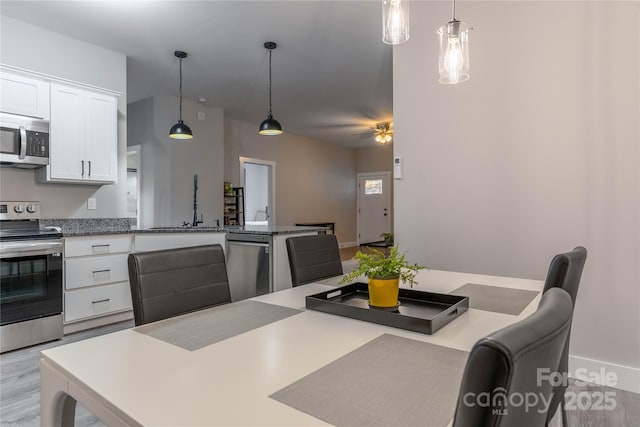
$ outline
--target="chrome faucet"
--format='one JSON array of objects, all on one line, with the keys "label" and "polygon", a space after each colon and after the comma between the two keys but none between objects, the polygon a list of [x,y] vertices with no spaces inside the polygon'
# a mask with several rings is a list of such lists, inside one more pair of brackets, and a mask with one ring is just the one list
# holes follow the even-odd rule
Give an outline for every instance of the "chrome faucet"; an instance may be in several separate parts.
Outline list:
[{"label": "chrome faucet", "polygon": [[203,217],[202,213],[199,220],[198,218],[197,211],[197,201],[198,179],[198,174],[194,175],[194,186],[193,207],[193,219],[192,226],[196,227],[199,224],[203,223]]}]

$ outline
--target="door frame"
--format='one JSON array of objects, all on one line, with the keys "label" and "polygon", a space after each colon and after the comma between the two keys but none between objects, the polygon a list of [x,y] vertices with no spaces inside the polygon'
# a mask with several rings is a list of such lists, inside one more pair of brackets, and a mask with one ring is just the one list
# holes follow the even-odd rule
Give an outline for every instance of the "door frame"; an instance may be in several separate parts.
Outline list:
[{"label": "door frame", "polygon": [[[267,160],[239,156],[240,170],[240,186],[244,188],[245,186],[245,180],[244,167],[245,163],[255,164],[267,166],[270,166],[270,193],[268,197],[270,210],[268,220],[268,225],[271,226],[275,225],[276,213],[275,195],[276,193],[276,162]],[[246,196],[246,187],[245,189],[245,198]]]},{"label": "door frame", "polygon": [[[127,157],[131,153],[135,153],[137,157],[138,162],[138,166],[136,172],[136,189],[137,193],[136,208],[136,226],[139,228],[141,225],[142,214],[141,211],[141,192],[142,184],[141,186],[142,176],[141,172],[142,162],[142,148],[141,144],[127,146]],[[128,168],[124,168],[127,170],[128,174]],[[125,177],[125,183],[126,181],[126,175]]]},{"label": "door frame", "polygon": [[362,243],[360,239],[360,203],[361,205],[360,196],[361,198],[360,190],[358,186],[361,178],[365,178],[368,176],[378,176],[382,175],[386,176],[389,187],[388,192],[389,211],[387,216],[388,228],[390,230],[392,230],[391,223],[392,209],[391,188],[392,184],[390,171],[382,171],[378,172],[357,173],[356,176],[357,201],[356,212],[356,219],[357,241],[358,246]]}]

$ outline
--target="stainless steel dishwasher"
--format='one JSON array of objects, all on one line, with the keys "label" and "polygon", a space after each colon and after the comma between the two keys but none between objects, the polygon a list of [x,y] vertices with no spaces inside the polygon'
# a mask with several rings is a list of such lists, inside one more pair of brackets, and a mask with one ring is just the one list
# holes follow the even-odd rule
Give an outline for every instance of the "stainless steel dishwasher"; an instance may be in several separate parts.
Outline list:
[{"label": "stainless steel dishwasher", "polygon": [[232,301],[236,301],[272,292],[270,268],[271,264],[271,247],[272,239],[271,235],[235,233],[229,232],[226,238],[226,262]]}]

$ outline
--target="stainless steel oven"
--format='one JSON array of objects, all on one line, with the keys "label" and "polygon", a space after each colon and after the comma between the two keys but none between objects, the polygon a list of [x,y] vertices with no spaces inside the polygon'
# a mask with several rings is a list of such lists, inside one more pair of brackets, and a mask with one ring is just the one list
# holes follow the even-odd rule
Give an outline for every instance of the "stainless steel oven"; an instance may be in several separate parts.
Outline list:
[{"label": "stainless steel oven", "polygon": [[63,334],[63,322],[62,318],[63,304],[63,245],[60,232],[56,230],[48,231],[39,229],[39,206],[37,202],[0,202],[0,353],[60,338]]}]

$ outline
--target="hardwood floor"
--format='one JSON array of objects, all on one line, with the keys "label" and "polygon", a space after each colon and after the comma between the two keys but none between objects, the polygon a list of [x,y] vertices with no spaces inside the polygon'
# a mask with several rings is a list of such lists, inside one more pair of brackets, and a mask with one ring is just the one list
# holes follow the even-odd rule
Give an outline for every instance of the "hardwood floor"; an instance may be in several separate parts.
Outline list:
[{"label": "hardwood floor", "polygon": [[[39,367],[40,351],[69,343],[128,328],[133,327],[133,321],[126,321],[65,336],[63,339],[10,352],[0,355],[0,426],[40,426],[40,378]],[[75,426],[99,427],[105,425],[81,405],[77,405]]]},{"label": "hardwood floor", "polygon": [[[0,355],[0,426],[40,426],[40,388],[39,365],[40,351],[49,348],[132,327],[134,321],[127,321],[65,336],[62,340],[18,350]],[[567,390],[579,397],[581,393],[591,402],[596,393],[607,391],[615,393],[616,408],[612,410],[568,410],[569,426],[574,427],[636,427],[640,425],[640,394],[593,385],[578,386],[573,383]],[[76,411],[75,426],[100,427],[105,425],[79,404]]]},{"label": "hardwood floor", "polygon": [[343,261],[347,261],[353,258],[355,254],[360,248],[359,246],[355,246],[353,247],[341,248],[340,251],[341,260]]}]

